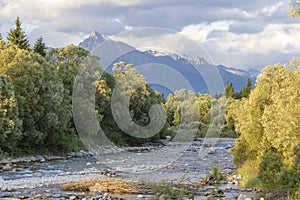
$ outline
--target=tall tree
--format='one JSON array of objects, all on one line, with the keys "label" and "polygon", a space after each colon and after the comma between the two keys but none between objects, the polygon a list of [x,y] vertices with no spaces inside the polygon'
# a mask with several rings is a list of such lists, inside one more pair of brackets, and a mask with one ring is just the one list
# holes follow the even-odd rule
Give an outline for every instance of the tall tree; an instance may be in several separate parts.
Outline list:
[{"label": "tall tree", "polygon": [[225,92],[224,90],[226,98],[228,98],[232,97],[233,99],[234,95],[234,90],[232,84],[233,83],[227,83],[225,88]]},{"label": "tall tree", "polygon": [[17,26],[13,29],[10,29],[7,39],[10,43],[15,45],[22,49],[29,50],[30,47],[29,42],[26,36],[24,31],[22,30],[21,26],[21,22],[19,17],[17,17],[17,19],[15,21],[15,26]]},{"label": "tall tree", "polygon": [[251,90],[252,88],[252,84],[250,79],[248,79],[247,82],[246,86],[243,87],[240,92],[240,97],[243,98],[248,98]]},{"label": "tall tree", "polygon": [[21,135],[21,126],[22,122],[19,118],[19,109],[16,101],[14,89],[11,79],[8,76],[0,74],[0,79],[0,152],[2,151],[10,153],[12,153],[17,150],[16,149],[16,144],[19,139],[20,139]]},{"label": "tall tree", "polygon": [[0,40],[4,39],[2,38],[2,34],[0,32]]},{"label": "tall tree", "polygon": [[33,50],[34,52],[39,54],[43,56],[44,58],[46,55],[46,46],[44,42],[43,43],[43,38],[41,37],[39,37],[36,41],[34,45],[34,49]]}]

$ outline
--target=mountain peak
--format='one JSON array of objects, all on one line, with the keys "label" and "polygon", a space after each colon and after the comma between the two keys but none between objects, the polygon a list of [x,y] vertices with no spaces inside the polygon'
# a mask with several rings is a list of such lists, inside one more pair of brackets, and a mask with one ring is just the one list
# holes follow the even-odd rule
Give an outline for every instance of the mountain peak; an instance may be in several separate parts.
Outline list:
[{"label": "mountain peak", "polygon": [[93,31],[89,36],[90,39],[94,39],[102,42],[103,41],[111,39],[106,35],[100,33],[96,31]]},{"label": "mountain peak", "polygon": [[91,49],[96,45],[102,43],[104,41],[110,40],[110,38],[106,35],[100,33],[96,31],[93,31],[84,41],[79,43],[79,46],[84,48]]}]

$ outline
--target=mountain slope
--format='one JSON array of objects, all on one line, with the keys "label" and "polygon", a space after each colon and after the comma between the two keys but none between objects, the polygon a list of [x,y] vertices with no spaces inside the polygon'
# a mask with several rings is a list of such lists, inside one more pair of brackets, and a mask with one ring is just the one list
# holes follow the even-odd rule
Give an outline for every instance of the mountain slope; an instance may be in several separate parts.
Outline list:
[{"label": "mountain slope", "polygon": [[154,89],[167,94],[178,89],[191,89],[197,92],[214,94],[223,92],[224,87],[227,82],[232,82],[235,91],[239,91],[246,84],[249,77],[254,82],[256,78],[254,71],[250,72],[226,67],[222,65],[211,65],[203,57],[194,57],[186,55],[182,56],[171,53],[160,52],[151,50],[142,52],[137,50],[133,47],[123,42],[113,40],[108,37],[94,31],[89,37],[79,44],[80,47],[86,48],[91,51],[91,53],[100,57],[100,63],[107,71],[112,72],[112,68],[114,63],[121,61],[128,63],[134,64],[138,72],[144,75]]}]

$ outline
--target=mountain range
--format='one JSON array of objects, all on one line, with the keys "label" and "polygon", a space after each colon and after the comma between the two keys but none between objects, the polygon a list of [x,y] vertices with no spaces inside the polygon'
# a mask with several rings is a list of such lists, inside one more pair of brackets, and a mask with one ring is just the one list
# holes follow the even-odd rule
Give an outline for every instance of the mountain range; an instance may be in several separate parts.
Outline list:
[{"label": "mountain range", "polygon": [[135,65],[137,71],[145,76],[148,83],[156,90],[165,94],[171,93],[179,89],[189,89],[197,92],[214,94],[223,92],[225,85],[229,82],[231,82],[235,91],[240,91],[241,88],[246,85],[248,78],[254,83],[259,72],[258,70],[249,70],[249,71],[227,67],[222,65],[214,65],[209,63],[201,56],[198,57],[186,55],[178,55],[173,53],[150,50],[140,51],[129,45],[124,42],[114,40],[107,36],[93,31],[86,39],[79,44],[79,46],[87,49],[94,55],[100,57],[100,63],[108,72],[112,72],[112,68],[114,63],[122,61]]}]

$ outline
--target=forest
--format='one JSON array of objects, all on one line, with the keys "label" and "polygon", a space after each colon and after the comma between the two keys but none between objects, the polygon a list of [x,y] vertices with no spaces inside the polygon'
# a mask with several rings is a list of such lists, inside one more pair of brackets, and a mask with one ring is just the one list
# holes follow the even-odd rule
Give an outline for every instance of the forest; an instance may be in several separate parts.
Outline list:
[{"label": "forest", "polygon": [[[39,154],[64,154],[68,152],[84,149],[73,121],[72,108],[72,95],[74,82],[79,70],[95,66],[96,70],[87,75],[95,80],[92,85],[96,88],[95,101],[95,110],[98,120],[105,132],[106,136],[118,146],[131,145],[138,145],[164,138],[168,135],[173,136],[177,130],[185,127],[196,129],[196,137],[215,136],[210,130],[218,126],[220,131],[217,136],[237,138],[235,146],[231,149],[238,172],[245,177],[243,184],[248,187],[262,188],[266,190],[287,191],[300,196],[300,62],[295,58],[287,65],[279,64],[265,67],[253,87],[250,81],[237,93],[229,82],[226,86],[224,93],[212,96],[207,94],[196,94],[191,91],[179,90],[165,98],[162,94],[153,90],[146,82],[145,78],[136,71],[133,65],[122,62],[114,64],[113,74],[104,71],[99,64],[99,58],[92,55],[85,49],[72,45],[61,48],[51,48],[47,49],[42,37],[35,42],[34,47],[30,48],[29,42],[21,26],[20,18],[16,18],[15,27],[10,30],[7,39],[0,38],[0,157]],[[152,105],[157,104],[161,105],[166,113],[166,122],[163,129],[157,134],[150,138],[139,138],[128,135],[120,129],[115,121],[111,108],[111,99],[114,88],[118,81],[122,81],[123,91],[131,93],[129,109],[132,120],[142,126],[146,126],[150,122],[149,110]],[[140,86],[135,91],[135,85]],[[99,74],[103,74],[99,79]]]}]

